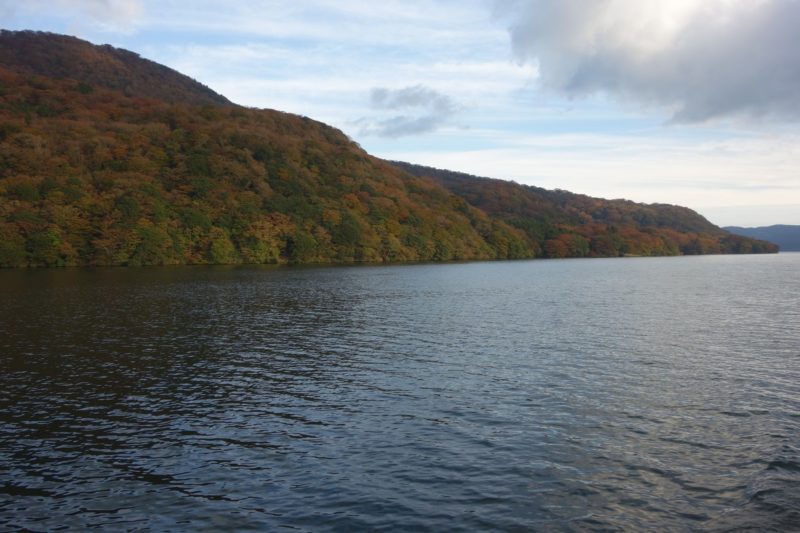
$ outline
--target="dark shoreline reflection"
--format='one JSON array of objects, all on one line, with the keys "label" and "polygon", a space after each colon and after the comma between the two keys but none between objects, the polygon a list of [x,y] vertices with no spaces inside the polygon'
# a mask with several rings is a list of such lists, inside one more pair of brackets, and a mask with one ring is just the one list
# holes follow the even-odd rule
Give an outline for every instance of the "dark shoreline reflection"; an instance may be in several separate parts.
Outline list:
[{"label": "dark shoreline reflection", "polygon": [[800,520],[800,254],[760,256],[484,263],[346,268],[207,267],[25,271],[0,272],[0,529],[52,530],[56,528],[273,529],[283,526],[311,530],[408,529],[430,530],[521,529],[727,529],[742,527],[787,529]]}]

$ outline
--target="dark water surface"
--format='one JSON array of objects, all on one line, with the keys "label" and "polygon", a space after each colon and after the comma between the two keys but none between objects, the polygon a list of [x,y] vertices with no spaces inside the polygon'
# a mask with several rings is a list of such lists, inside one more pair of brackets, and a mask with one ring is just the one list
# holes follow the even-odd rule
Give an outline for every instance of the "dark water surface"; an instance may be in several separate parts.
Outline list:
[{"label": "dark water surface", "polygon": [[800,527],[800,254],[605,260],[570,260],[344,268],[196,268],[0,271],[0,530],[108,529],[199,530],[496,530],[664,529],[668,530],[791,529]]}]

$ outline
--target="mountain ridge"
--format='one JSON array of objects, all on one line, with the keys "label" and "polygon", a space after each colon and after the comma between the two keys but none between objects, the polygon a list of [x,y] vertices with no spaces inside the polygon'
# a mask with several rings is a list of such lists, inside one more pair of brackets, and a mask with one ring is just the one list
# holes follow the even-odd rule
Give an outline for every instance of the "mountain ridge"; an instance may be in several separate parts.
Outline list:
[{"label": "mountain ridge", "polygon": [[800,225],[796,225],[776,224],[776,225],[753,227],[727,226],[723,228],[731,233],[753,238],[770,241],[780,246],[781,251],[800,251]]},{"label": "mountain ridge", "polygon": [[[575,257],[598,255],[658,255],[718,253],[759,253],[773,249],[765,242],[744,240],[716,226],[690,208],[667,204],[644,204],[622,199],[610,200],[559,190],[550,190],[505,180],[475,176],[464,173],[395,161],[395,165],[417,176],[429,176],[452,192],[466,199],[468,203],[507,223],[526,232],[531,240],[536,241],[545,255]],[[688,238],[673,234],[673,229],[693,236]]]},{"label": "mountain ridge", "polygon": [[89,90],[95,85],[133,95],[158,99],[170,103],[233,105],[228,99],[197,81],[170,68],[140,56],[134,52],[108,45],[94,45],[75,37],[45,32],[0,30],[0,66],[19,73],[35,75],[58,79],[69,78],[78,80],[86,84],[82,89]]},{"label": "mountain ridge", "polygon": [[[712,225],[687,232],[649,222],[656,213],[641,212],[641,219],[625,218],[631,211],[611,202],[561,191],[517,190],[518,184],[494,185],[500,194],[494,204],[476,202],[474,195],[487,187],[463,177],[460,185],[407,170],[367,154],[341,131],[309,118],[273,110],[251,109],[236,105],[188,77],[126,51],[53,34],[3,31],[0,35],[0,267],[233,263],[386,262],[704,253],[772,251],[767,243],[730,235]],[[592,206],[607,210],[606,218],[585,209]]]}]

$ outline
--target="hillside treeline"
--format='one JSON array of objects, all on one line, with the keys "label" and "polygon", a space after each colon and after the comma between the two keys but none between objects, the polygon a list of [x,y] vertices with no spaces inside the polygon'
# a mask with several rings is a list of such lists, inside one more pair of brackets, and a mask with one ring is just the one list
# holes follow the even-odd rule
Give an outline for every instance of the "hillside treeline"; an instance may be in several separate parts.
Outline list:
[{"label": "hillside treeline", "polygon": [[541,257],[600,257],[630,255],[648,256],[659,255],[686,255],[730,253],[771,253],[777,251],[777,246],[765,241],[734,235],[715,226],[696,212],[684,207],[665,204],[642,204],[624,200],[608,200],[577,194],[562,190],[549,190],[502,180],[478,177],[466,174],[401,162],[392,162],[397,166],[417,176],[429,177],[491,216],[523,231],[530,247]]},{"label": "hillside treeline", "polygon": [[775,251],[771,244],[726,233],[685,208],[608,201],[409,165],[391,164],[368,155],[340,131],[305,117],[237,106],[186,76],[126,51],[47,33],[2,31],[0,35],[0,266],[141,265],[224,263],[392,262],[551,257],[684,254]]}]

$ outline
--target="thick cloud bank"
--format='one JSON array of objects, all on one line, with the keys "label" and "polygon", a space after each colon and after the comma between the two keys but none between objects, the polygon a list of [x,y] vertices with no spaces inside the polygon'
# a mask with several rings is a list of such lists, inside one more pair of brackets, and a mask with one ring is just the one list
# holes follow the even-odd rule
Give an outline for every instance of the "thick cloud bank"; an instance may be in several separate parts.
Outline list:
[{"label": "thick cloud bank", "polygon": [[620,100],[668,107],[675,122],[701,122],[716,118],[739,117],[793,121],[800,119],[800,0],[495,0],[496,14],[509,22],[514,53],[522,61],[532,61],[538,65],[541,85],[572,97],[602,92]]},{"label": "thick cloud bank", "polygon": [[391,90],[384,88],[373,88],[370,95],[372,108],[385,114],[390,112],[391,116],[374,119],[361,119],[358,123],[361,127],[361,134],[394,138],[409,135],[420,134],[434,131],[444,124],[459,111],[459,106],[448,96],[421,85],[417,85],[396,90]]}]

